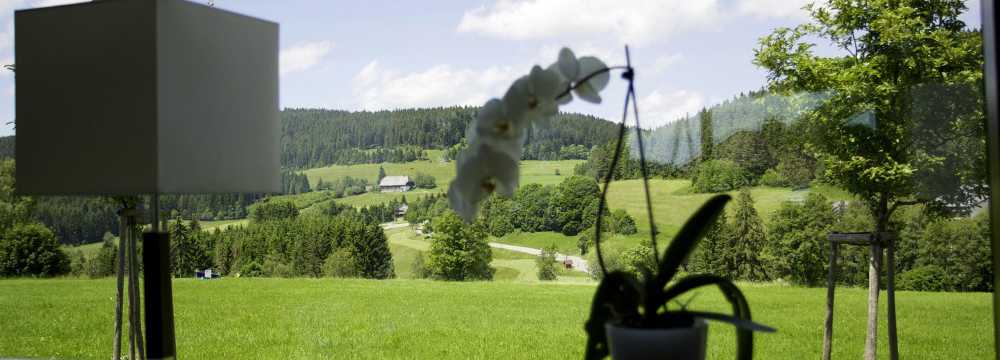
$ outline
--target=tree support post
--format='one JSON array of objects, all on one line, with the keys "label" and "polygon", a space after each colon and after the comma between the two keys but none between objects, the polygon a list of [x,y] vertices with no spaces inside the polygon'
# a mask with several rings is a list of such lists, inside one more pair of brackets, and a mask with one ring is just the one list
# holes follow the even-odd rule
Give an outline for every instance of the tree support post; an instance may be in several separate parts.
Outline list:
[{"label": "tree support post", "polygon": [[881,246],[878,241],[872,241],[870,248],[869,281],[869,288],[867,326],[867,332],[865,344],[865,360],[876,360],[877,331],[878,315],[878,305],[880,289],[881,257]]},{"label": "tree support post", "polygon": [[896,324],[895,299],[894,290],[895,264],[894,253],[895,243],[894,238],[890,238],[886,239],[887,271],[887,307],[888,329],[890,360],[898,360],[898,342]]},{"label": "tree support post", "polygon": [[837,269],[837,262],[839,247],[837,243],[830,241],[830,247],[827,289],[826,315],[823,348],[823,360],[831,360],[832,347],[833,325],[834,302],[835,292],[835,285]]}]

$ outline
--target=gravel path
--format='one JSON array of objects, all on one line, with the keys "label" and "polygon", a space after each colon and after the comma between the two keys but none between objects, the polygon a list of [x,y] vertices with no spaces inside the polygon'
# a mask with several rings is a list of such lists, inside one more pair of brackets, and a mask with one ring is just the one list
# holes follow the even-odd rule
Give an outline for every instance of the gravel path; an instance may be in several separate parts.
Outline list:
[{"label": "gravel path", "polygon": [[[532,255],[537,256],[541,256],[541,249],[527,247],[507,244],[494,242],[490,242],[489,245],[494,248],[498,248]],[[562,262],[568,259],[572,264],[572,269],[576,271],[585,272],[585,273],[589,272],[586,260],[578,256],[565,255],[557,253],[556,256],[557,261]]]}]

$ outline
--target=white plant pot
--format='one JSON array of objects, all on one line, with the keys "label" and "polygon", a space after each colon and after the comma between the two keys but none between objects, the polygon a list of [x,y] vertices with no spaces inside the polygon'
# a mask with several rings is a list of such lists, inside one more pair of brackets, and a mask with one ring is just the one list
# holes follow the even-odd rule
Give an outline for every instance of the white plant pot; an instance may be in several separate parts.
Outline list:
[{"label": "white plant pot", "polygon": [[701,319],[697,319],[693,327],[669,329],[648,329],[624,327],[608,323],[605,327],[612,360],[620,360],[654,359],[675,360],[704,360],[707,342],[707,323]]}]

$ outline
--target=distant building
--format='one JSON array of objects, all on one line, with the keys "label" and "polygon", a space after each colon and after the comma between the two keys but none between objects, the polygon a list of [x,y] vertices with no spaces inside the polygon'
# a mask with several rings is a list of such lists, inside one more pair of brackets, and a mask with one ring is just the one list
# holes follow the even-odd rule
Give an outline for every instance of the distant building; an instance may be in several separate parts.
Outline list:
[{"label": "distant building", "polygon": [[414,182],[407,176],[385,176],[379,183],[379,190],[382,192],[405,192],[411,190],[414,186]]}]

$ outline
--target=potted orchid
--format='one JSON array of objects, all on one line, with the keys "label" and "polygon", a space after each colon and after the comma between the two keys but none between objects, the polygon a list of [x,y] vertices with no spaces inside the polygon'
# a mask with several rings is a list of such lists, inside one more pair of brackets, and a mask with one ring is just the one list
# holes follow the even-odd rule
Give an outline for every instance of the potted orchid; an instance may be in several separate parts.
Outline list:
[{"label": "potted orchid", "polygon": [[[737,326],[737,359],[752,359],[752,331],[775,331],[768,327],[752,322],[746,299],[732,282],[714,275],[693,275],[678,280],[668,287],[679,267],[723,210],[730,196],[720,195],[711,199],[685,224],[659,260],[655,226],[650,229],[650,244],[657,269],[645,272],[640,280],[630,273],[606,271],[600,244],[602,218],[613,173],[607,172],[595,224],[595,246],[599,265],[604,275],[593,300],[590,317],[585,327],[587,334],[586,359],[600,359],[610,355],[616,359],[704,359],[707,340],[707,320],[723,321]],[[578,57],[566,47],[560,51],[557,62],[545,68],[534,66],[528,74],[516,80],[501,99],[491,99],[481,109],[467,131],[468,147],[457,157],[457,173],[448,190],[448,199],[452,209],[468,222],[473,221],[483,200],[493,193],[510,198],[518,186],[520,161],[524,143],[534,121],[557,114],[559,106],[570,102],[574,96],[589,102],[601,103],[600,92],[608,85],[611,71],[622,70],[621,76],[629,82],[615,152],[609,167],[615,168],[621,156],[627,127],[625,122],[631,102],[638,142],[640,170],[643,177],[649,223],[654,225],[638,110],[635,105],[634,72],[626,46],[627,66],[609,67],[595,57]],[[689,291],[709,285],[718,286],[733,307],[733,315],[674,309],[668,309],[668,304]]]}]

